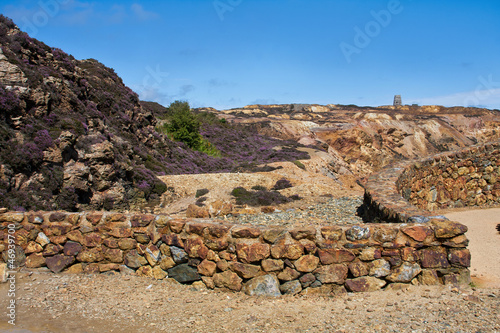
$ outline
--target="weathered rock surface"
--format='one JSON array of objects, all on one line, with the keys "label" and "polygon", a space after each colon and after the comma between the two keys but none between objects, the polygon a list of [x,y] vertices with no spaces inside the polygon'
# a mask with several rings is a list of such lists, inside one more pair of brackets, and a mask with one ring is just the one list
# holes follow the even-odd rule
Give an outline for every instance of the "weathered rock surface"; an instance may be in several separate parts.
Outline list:
[{"label": "weathered rock surface", "polygon": [[254,296],[279,296],[281,295],[279,282],[275,275],[265,275],[258,277],[254,278],[249,281],[243,286],[243,290],[247,295]]}]

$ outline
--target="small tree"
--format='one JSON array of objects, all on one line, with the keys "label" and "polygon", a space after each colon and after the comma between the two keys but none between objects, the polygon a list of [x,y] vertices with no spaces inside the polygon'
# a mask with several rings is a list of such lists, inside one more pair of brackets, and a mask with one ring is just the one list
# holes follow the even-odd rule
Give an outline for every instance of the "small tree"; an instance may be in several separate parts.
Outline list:
[{"label": "small tree", "polygon": [[174,140],[183,142],[193,149],[198,149],[202,143],[202,138],[199,131],[201,125],[194,114],[191,111],[188,102],[176,101],[169,105],[170,122],[166,126],[167,132],[171,135]]}]

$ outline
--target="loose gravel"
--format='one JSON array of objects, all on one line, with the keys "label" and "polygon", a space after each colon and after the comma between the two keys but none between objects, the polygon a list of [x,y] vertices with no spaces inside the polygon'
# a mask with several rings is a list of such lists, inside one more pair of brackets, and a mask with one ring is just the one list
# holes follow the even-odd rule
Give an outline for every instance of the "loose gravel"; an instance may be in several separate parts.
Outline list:
[{"label": "loose gravel", "polygon": [[273,225],[289,226],[304,225],[329,225],[333,224],[350,225],[363,223],[362,218],[356,214],[363,201],[363,197],[359,196],[353,197],[344,197],[333,199],[329,199],[325,202],[311,205],[288,209],[284,211],[276,211],[273,213],[263,214],[243,214],[236,216],[228,216],[227,220],[236,224],[243,224],[262,225],[266,226]]}]

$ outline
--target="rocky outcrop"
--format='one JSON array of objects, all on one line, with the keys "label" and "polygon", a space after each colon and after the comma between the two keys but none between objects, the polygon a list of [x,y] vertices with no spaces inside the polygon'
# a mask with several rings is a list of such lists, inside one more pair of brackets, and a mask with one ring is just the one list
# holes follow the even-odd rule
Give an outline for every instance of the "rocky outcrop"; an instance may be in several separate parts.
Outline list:
[{"label": "rocky outcrop", "polygon": [[30,37],[2,15],[0,21],[0,94],[2,135],[0,139],[0,204],[11,208],[22,209],[55,209],[76,210],[88,208],[101,209],[127,209],[143,204],[148,200],[159,200],[159,195],[165,191],[165,185],[153,175],[161,171],[161,167],[151,170],[153,165],[161,166],[158,157],[164,160],[170,151],[168,139],[155,132],[155,119],[150,112],[142,107],[136,94],[126,87],[113,70],[92,59],[80,61],[58,49],[52,48]]}]

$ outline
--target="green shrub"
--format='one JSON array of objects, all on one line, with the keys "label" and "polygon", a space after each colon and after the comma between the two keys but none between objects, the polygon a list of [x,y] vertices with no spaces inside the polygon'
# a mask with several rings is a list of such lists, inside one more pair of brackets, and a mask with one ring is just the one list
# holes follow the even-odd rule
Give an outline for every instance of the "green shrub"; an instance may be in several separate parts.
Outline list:
[{"label": "green shrub", "polygon": [[301,169],[306,170],[306,168],[304,164],[298,160],[295,160],[293,163],[298,167]]},{"label": "green shrub", "polygon": [[238,198],[238,197],[242,197],[247,196],[251,193],[244,188],[242,187],[237,187],[232,190],[231,195],[232,195]]},{"label": "green shrub", "polygon": [[203,196],[208,193],[209,193],[209,190],[207,189],[198,189],[196,192],[195,197],[198,198]]},{"label": "green shrub", "polygon": [[175,141],[179,141],[185,143],[189,147],[196,150],[199,149],[202,144],[202,137],[199,131],[201,125],[196,116],[192,113],[189,104],[186,102],[176,101],[171,103],[168,109],[170,114],[169,123],[165,124],[164,127],[168,133]]}]

